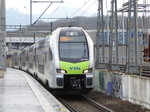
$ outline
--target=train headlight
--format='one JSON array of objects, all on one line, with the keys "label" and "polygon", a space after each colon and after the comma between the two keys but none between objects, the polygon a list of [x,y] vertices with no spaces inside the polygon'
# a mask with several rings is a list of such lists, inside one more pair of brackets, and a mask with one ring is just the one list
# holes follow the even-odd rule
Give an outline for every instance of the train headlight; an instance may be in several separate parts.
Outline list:
[{"label": "train headlight", "polygon": [[84,73],[92,73],[92,68],[88,69],[87,69],[82,72]]},{"label": "train headlight", "polygon": [[63,74],[67,73],[66,70],[59,69],[55,70],[58,72],[56,73],[63,73]]}]

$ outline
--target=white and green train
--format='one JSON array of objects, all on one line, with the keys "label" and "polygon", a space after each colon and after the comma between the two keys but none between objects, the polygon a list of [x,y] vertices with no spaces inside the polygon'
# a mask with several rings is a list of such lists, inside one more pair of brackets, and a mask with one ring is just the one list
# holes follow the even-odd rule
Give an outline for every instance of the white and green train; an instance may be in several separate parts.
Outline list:
[{"label": "white and green train", "polygon": [[[24,53],[26,54],[20,55],[19,69],[20,68],[29,72],[34,76],[40,80],[50,88],[57,91],[62,90],[66,93],[86,93],[92,90],[94,86],[94,66],[95,68],[94,62],[95,64],[94,57],[94,47],[93,42],[89,35],[81,28],[77,27],[63,27],[57,29],[49,35],[44,39],[36,43],[30,47],[24,49],[20,54]],[[22,62],[26,62],[25,65],[22,65]]]}]

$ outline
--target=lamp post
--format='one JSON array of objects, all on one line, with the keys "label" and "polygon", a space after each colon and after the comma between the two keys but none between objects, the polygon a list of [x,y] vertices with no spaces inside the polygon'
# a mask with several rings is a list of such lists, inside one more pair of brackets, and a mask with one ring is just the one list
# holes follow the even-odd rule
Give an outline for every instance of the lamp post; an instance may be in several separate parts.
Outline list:
[{"label": "lamp post", "polygon": [[24,6],[26,13],[26,33],[27,31],[27,8],[28,7]]}]

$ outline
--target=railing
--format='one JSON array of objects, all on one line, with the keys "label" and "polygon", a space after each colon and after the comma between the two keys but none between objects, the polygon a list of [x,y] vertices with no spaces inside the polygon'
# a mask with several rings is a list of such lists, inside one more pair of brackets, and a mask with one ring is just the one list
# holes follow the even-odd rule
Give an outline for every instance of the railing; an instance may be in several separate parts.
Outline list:
[{"label": "railing", "polygon": [[146,72],[150,74],[150,58],[142,58],[144,57],[140,58],[139,57],[137,58],[130,58],[130,60],[127,59],[129,58],[122,57],[118,58],[118,62],[117,64],[117,59],[116,57],[112,57],[112,62],[109,61],[109,57],[105,57],[103,61],[103,57],[99,57],[99,65],[102,65],[97,67],[98,68],[105,68],[111,70],[115,70],[120,71],[122,70],[127,73],[135,73],[139,74],[144,73]]}]

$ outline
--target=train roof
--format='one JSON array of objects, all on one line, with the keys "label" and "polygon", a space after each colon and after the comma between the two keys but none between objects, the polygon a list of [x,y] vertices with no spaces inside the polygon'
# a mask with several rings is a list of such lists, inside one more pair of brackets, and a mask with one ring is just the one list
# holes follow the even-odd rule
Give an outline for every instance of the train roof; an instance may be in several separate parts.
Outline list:
[{"label": "train roof", "polygon": [[78,27],[60,27],[57,29],[82,29],[84,28]]}]

